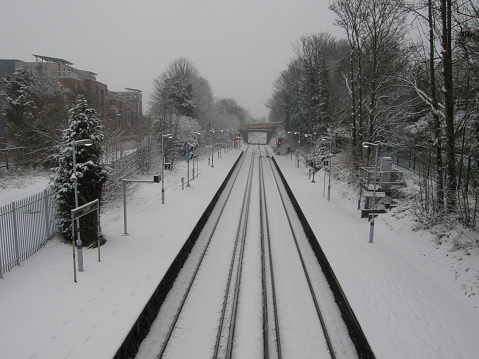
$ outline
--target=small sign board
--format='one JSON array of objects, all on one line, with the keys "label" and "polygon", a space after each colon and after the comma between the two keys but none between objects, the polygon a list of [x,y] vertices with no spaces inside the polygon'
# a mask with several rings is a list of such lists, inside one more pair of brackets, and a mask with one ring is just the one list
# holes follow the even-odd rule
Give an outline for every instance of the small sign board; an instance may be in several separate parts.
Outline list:
[{"label": "small sign board", "polygon": [[[363,193],[364,197],[372,197],[374,196],[374,192],[372,191],[364,191]],[[378,190],[375,194],[376,197],[385,197],[386,195],[386,193],[384,192],[378,192]]]},{"label": "small sign board", "polygon": [[74,219],[80,218],[80,217],[98,209],[98,203],[99,203],[98,199],[97,199],[93,201],[74,209],[71,211]]},{"label": "small sign board", "polygon": [[193,144],[189,143],[190,142],[185,142],[183,145],[184,150],[188,152],[191,151],[192,148],[194,147]]},{"label": "small sign board", "polygon": [[167,170],[171,170],[171,163],[165,163],[164,166],[165,169]]}]

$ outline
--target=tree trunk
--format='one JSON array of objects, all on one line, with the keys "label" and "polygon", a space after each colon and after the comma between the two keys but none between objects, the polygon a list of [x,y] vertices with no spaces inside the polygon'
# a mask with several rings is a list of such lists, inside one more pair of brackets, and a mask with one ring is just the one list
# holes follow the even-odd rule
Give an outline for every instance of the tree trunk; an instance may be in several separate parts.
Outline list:
[{"label": "tree trunk", "polygon": [[356,154],[358,146],[357,131],[357,120],[356,101],[356,97],[355,90],[356,92],[354,64],[355,60],[355,49],[354,42],[352,42],[352,48],[350,58],[350,70],[351,92],[351,111],[352,133],[352,140],[353,158],[356,158]]},{"label": "tree trunk", "polygon": [[429,33],[429,39],[430,51],[429,53],[430,77],[431,94],[432,104],[433,129],[435,140],[434,144],[437,170],[436,175],[436,194],[438,205],[440,211],[444,210],[444,193],[443,174],[442,151],[441,126],[436,88],[436,81],[434,57],[434,22],[432,4],[432,0],[428,0],[428,11]]},{"label": "tree trunk", "polygon": [[444,83],[443,90],[444,94],[446,143],[445,145],[447,166],[446,164],[447,180],[447,212],[451,212],[455,209],[456,203],[456,176],[455,153],[454,108],[453,85],[452,42],[452,21],[451,23],[452,15],[451,0],[441,0],[442,39],[443,70],[444,78]]}]

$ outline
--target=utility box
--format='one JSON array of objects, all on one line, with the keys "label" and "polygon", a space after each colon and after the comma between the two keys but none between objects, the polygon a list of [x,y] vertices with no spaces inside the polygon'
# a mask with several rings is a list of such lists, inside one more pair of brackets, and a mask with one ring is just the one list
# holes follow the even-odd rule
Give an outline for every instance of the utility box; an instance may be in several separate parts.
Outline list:
[{"label": "utility box", "polygon": [[392,165],[392,158],[390,157],[382,157],[380,160],[380,188],[386,189],[390,189],[391,185]]}]

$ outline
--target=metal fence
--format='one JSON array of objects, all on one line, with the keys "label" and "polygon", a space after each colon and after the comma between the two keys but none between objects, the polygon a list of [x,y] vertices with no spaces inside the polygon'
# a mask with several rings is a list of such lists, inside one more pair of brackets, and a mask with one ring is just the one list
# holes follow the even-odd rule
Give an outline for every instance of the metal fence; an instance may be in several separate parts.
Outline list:
[{"label": "metal fence", "polygon": [[0,278],[3,278],[3,274],[9,271],[36,252],[53,235],[54,231],[55,207],[53,197],[53,192],[50,188],[40,193],[0,207]]}]

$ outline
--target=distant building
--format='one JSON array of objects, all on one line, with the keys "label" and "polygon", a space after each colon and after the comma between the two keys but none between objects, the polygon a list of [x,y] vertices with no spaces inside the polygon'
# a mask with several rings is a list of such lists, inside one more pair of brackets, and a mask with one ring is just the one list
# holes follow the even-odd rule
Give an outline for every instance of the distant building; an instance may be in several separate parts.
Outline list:
[{"label": "distant building", "polygon": [[141,120],[142,114],[142,91],[134,89],[126,88],[124,92],[108,91],[109,111],[108,119],[111,121],[116,121],[116,123],[112,123],[115,127],[128,129],[137,124]]},{"label": "distant building", "polygon": [[[109,126],[125,128],[129,128],[142,118],[142,91],[133,89],[125,89],[125,92],[118,92],[108,91],[107,85],[96,80],[97,74],[90,71],[80,70],[72,67],[73,63],[63,59],[38,55],[34,55],[36,62],[26,62],[19,60],[0,59],[0,78],[4,78],[7,75],[11,75],[17,70],[25,67],[33,71],[36,77],[56,80],[61,85],[71,90],[74,97],[82,93],[86,98],[90,106],[96,109],[98,116],[102,119],[106,121]],[[0,143],[6,141],[5,125],[6,121],[3,115],[0,114]],[[4,106],[0,97],[0,108]]]}]

